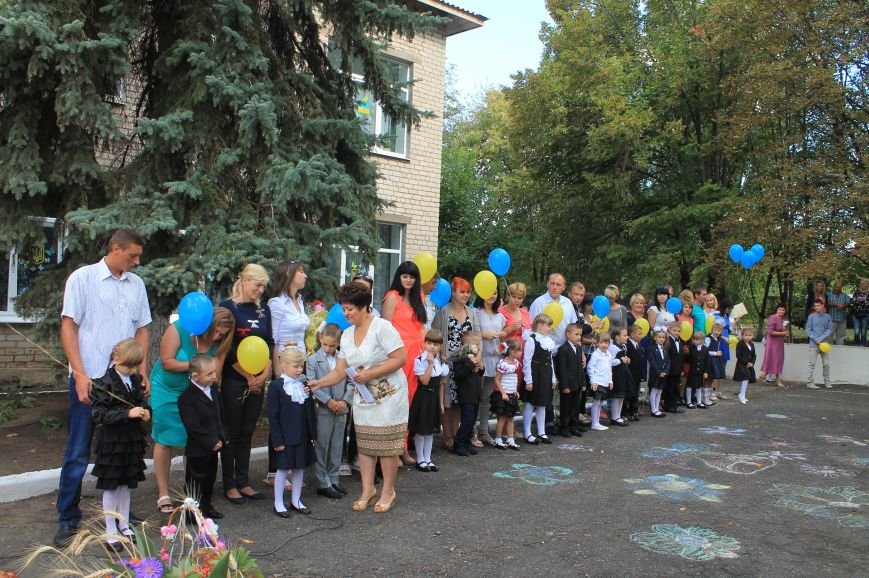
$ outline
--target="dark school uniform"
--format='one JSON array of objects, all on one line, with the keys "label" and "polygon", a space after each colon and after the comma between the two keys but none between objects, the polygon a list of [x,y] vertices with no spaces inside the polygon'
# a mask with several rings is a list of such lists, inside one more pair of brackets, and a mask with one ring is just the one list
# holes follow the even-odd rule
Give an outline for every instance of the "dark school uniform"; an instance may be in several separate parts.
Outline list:
[{"label": "dark school uniform", "polygon": [[689,348],[688,354],[689,362],[690,363],[686,387],[694,389],[699,389],[703,388],[704,374],[708,372],[708,360],[709,362],[708,349],[703,345],[698,345],[692,344]]},{"label": "dark school uniform", "polygon": [[707,347],[709,352],[708,373],[711,379],[726,379],[725,364],[725,360],[724,356],[712,355],[713,353],[724,352],[729,348],[727,342],[720,338],[710,335],[708,338],[708,343]]},{"label": "dark school uniform", "polygon": [[624,415],[636,417],[639,410],[639,396],[640,384],[643,378],[643,361],[645,354],[642,346],[629,338],[626,345],[627,356],[630,360],[628,367],[629,372],[632,378],[629,391],[625,398]]},{"label": "dark school uniform", "polygon": [[681,339],[668,334],[668,347],[667,351],[669,359],[670,368],[668,374],[667,385],[663,392],[664,403],[665,411],[674,412],[678,411],[679,399],[679,390],[680,378],[682,374],[682,344]]},{"label": "dark school uniform", "polygon": [[[655,388],[663,390],[666,388],[668,376],[670,371],[670,358],[667,351],[667,345],[660,346],[656,342],[650,350],[648,355],[649,363],[649,389]],[[665,373],[665,377],[660,376]]]},{"label": "dark school uniform", "polygon": [[[741,339],[736,346],[736,363],[733,376],[733,381],[741,382],[746,380],[750,383],[756,383],[756,377],[754,364],[756,363],[756,351],[753,344],[747,344]],[[747,363],[751,363],[752,367],[747,367]]]},{"label": "dark school uniform", "polygon": [[293,379],[283,376],[272,381],[268,388],[268,419],[272,444],[275,449],[284,445],[284,450],[276,451],[275,462],[276,469],[290,469],[305,468],[313,464],[315,459],[314,438],[316,432],[314,403],[311,395],[306,395],[302,403],[294,401],[284,389],[285,379]]},{"label": "dark school uniform", "polygon": [[463,352],[452,364],[458,402],[461,414],[459,427],[454,440],[454,445],[456,449],[469,446],[478,411],[479,404],[482,394],[482,381],[483,369],[478,368],[472,360]]},{"label": "dark school uniform", "polygon": [[[558,348],[554,357],[555,372],[558,383],[560,407],[559,421],[562,433],[567,433],[572,425],[577,425],[572,422],[576,419],[582,391],[585,385],[585,373],[582,363],[582,348],[567,341]],[[568,393],[563,392],[568,389]]]},{"label": "dark school uniform", "polygon": [[187,433],[185,479],[186,484],[198,499],[203,512],[211,510],[214,483],[216,478],[219,452],[212,449],[219,441],[225,446],[228,442],[228,434],[224,426],[222,407],[220,396],[214,387],[209,388],[211,398],[191,381],[178,398],[179,413]]}]

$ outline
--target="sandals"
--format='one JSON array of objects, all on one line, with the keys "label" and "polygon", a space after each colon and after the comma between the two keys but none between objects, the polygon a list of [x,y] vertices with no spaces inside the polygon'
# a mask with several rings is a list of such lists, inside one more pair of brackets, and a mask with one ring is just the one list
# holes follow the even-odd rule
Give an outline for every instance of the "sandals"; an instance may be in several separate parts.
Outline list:
[{"label": "sandals", "polygon": [[159,497],[157,501],[157,511],[161,514],[167,515],[172,513],[175,509],[170,496],[166,495]]},{"label": "sandals", "polygon": [[353,502],[352,507],[353,511],[363,511],[369,507],[377,503],[377,494],[375,490],[369,498],[365,499],[361,499]]},{"label": "sandals", "polygon": [[381,501],[377,502],[374,507],[374,513],[385,513],[390,511],[393,507],[395,503],[397,496],[396,492],[393,492],[392,499],[388,503]]}]

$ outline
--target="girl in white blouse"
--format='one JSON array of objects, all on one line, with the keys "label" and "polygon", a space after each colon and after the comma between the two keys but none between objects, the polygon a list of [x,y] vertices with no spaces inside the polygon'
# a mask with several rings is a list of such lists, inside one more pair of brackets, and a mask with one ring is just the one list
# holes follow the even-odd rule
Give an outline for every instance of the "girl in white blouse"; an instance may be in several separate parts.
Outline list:
[{"label": "girl in white blouse", "polygon": [[[305,333],[310,324],[310,320],[305,311],[303,300],[300,291],[305,287],[307,276],[301,263],[291,260],[278,266],[275,276],[275,295],[268,303],[272,315],[271,323],[274,339],[279,356],[285,347],[293,347],[305,352]],[[275,368],[275,373],[278,374],[280,368]]]}]

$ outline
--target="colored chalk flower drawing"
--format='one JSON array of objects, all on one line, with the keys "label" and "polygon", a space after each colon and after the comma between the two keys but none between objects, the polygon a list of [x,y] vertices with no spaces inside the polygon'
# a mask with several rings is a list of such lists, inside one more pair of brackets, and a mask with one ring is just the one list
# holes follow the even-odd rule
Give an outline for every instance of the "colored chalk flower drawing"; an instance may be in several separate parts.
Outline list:
[{"label": "colored chalk flower drawing", "polygon": [[869,444],[865,443],[850,436],[838,436],[822,434],[818,434],[825,442],[830,443],[852,444],[858,446],[865,447]]},{"label": "colored chalk flower drawing", "polygon": [[647,551],[663,554],[675,554],[690,560],[707,561],[719,558],[729,559],[738,557],[737,551],[741,548],[740,543],[733,538],[719,535],[712,530],[694,527],[684,528],[674,524],[660,524],[652,526],[652,532],[635,533],[631,535],[631,540]]},{"label": "colored chalk flower drawing", "polygon": [[595,449],[580,444],[560,444],[556,446],[559,449],[567,451],[580,451],[591,452]]},{"label": "colored chalk flower drawing", "polygon": [[869,467],[869,458],[851,455],[846,456],[841,456],[833,458],[843,463],[850,466],[861,468],[865,468]]},{"label": "colored chalk flower drawing", "polygon": [[699,461],[708,467],[726,473],[744,475],[751,475],[777,465],[779,459],[805,459],[801,454],[783,454],[779,452],[760,452],[744,454],[732,454],[708,449],[708,446],[684,444],[672,446],[668,448],[658,448],[642,453],[642,457],[652,458],[656,464],[666,465],[690,471],[690,465]]},{"label": "colored chalk flower drawing", "polygon": [[829,488],[807,487],[788,484],[775,484],[766,492],[777,498],[773,505],[802,512],[806,514],[818,517],[836,520],[840,526],[852,528],[869,528],[869,517],[856,512],[869,506],[869,493],[862,492],[851,486],[840,486]]},{"label": "colored chalk flower drawing", "polygon": [[723,426],[710,426],[708,427],[702,427],[698,429],[703,433],[732,436],[743,436],[748,431],[742,428],[734,429],[730,429]]},{"label": "colored chalk flower drawing", "polygon": [[573,470],[568,468],[556,466],[538,466],[530,464],[513,464],[511,470],[495,472],[493,476],[501,478],[517,479],[533,485],[544,486],[550,486],[560,484],[577,484],[579,480],[573,476]]},{"label": "colored chalk flower drawing", "polygon": [[771,414],[765,414],[765,417],[772,419],[789,419],[788,416],[781,414],[769,413]]},{"label": "colored chalk flower drawing", "polygon": [[730,486],[711,483],[701,479],[683,477],[673,474],[668,474],[659,476],[648,476],[643,479],[624,479],[625,482],[638,488],[634,490],[634,494],[645,495],[658,495],[674,501],[698,501],[721,502],[720,497],[723,493],[722,490],[730,489]]},{"label": "colored chalk flower drawing", "polygon": [[827,478],[850,477],[856,477],[856,472],[852,470],[843,469],[825,465],[817,466],[809,464],[802,464],[800,468],[802,472]]}]

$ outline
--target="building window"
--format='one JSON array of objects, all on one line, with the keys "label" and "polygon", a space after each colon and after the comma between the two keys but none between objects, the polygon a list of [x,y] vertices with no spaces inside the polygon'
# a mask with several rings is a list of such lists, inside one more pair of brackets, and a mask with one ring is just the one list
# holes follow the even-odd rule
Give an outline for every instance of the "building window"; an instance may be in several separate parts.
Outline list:
[{"label": "building window", "polygon": [[[352,78],[357,87],[356,102],[356,115],[363,125],[364,130],[375,137],[373,152],[389,156],[406,157],[408,150],[408,130],[405,124],[397,122],[385,114],[379,102],[375,100],[373,92],[364,86],[365,79],[358,59],[354,59],[353,64]],[[391,57],[381,56],[387,78],[400,98],[405,102],[410,102],[411,98],[409,82],[411,82],[411,64]]]},{"label": "building window", "polygon": [[54,218],[46,218],[40,220],[44,237],[40,239],[35,239],[0,252],[0,321],[9,322],[27,322],[28,320],[19,317],[14,308],[14,300],[29,289],[40,272],[58,263],[62,258],[62,238],[56,235]]},{"label": "building window", "polygon": [[395,272],[403,259],[405,238],[404,225],[385,223],[378,223],[378,233],[381,239],[382,245],[374,262],[366,258],[355,246],[349,249],[336,249],[329,267],[336,275],[338,284],[342,285],[352,280],[355,275],[361,272],[367,273],[374,281],[374,305],[378,310],[385,294],[390,286]]}]

